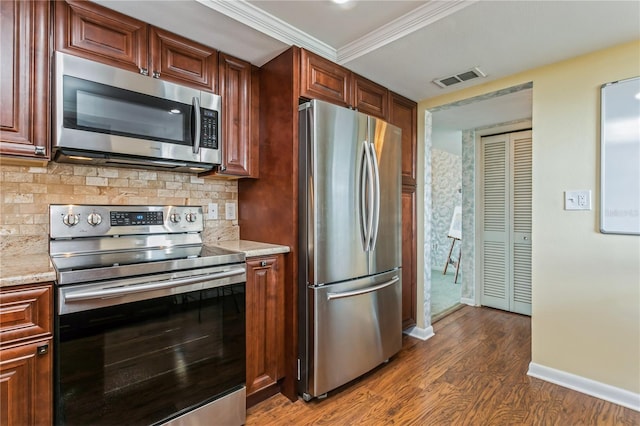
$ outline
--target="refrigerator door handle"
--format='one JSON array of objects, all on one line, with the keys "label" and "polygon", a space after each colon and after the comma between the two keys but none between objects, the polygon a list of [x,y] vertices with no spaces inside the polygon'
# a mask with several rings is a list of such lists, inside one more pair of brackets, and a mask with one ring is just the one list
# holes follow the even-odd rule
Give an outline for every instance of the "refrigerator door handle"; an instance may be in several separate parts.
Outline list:
[{"label": "refrigerator door handle", "polygon": [[366,188],[368,164],[367,158],[366,141],[363,141],[363,148],[361,162],[359,187],[360,185],[360,221],[362,241],[363,250],[368,251],[368,242],[369,238],[366,225],[367,220],[366,213],[367,209],[366,202]]},{"label": "refrigerator door handle", "polygon": [[394,284],[399,281],[399,277],[395,275],[392,279],[386,282],[373,286],[358,290],[334,293],[332,292],[327,293],[327,300],[332,300],[356,296],[368,293],[377,291],[390,286]]},{"label": "refrigerator door handle", "polygon": [[363,173],[361,181],[361,218],[364,229],[364,251],[371,251],[371,243],[374,217],[372,205],[374,197],[374,186],[373,188],[374,172],[371,163],[371,155],[368,147],[369,143],[365,140],[363,143],[363,149],[364,153],[363,157]]},{"label": "refrigerator door handle", "polygon": [[375,145],[373,143],[369,143],[371,163],[372,163],[373,175],[373,191],[374,195],[373,198],[372,219],[371,238],[370,249],[373,250],[376,245],[378,233],[380,214],[380,174],[378,165],[378,161],[375,149]]}]

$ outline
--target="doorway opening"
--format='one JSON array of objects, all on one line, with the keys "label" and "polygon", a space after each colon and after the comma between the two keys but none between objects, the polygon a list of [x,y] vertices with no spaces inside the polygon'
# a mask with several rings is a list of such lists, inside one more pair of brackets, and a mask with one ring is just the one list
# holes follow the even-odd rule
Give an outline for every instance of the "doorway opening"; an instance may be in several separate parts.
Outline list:
[{"label": "doorway opening", "polygon": [[[428,118],[425,125],[427,143],[425,155],[425,173],[426,177],[425,198],[425,211],[430,213],[425,215],[425,274],[425,295],[430,310],[425,309],[425,323],[427,327],[457,309],[458,305],[480,305],[480,292],[478,288],[481,282],[477,276],[476,259],[476,234],[477,153],[477,149],[479,136],[506,131],[512,131],[531,127],[533,82],[529,82],[472,98],[441,106],[426,111]],[[451,239],[439,229],[448,229],[451,223],[452,213],[446,214],[438,211],[440,203],[436,200],[437,182],[431,182],[439,179],[439,170],[443,168],[437,163],[442,151],[451,152],[453,144],[460,144],[460,185],[453,190],[461,189],[459,198],[462,212],[461,225],[461,240],[457,242],[460,252],[459,275],[456,285],[460,292],[457,303],[444,308],[439,307],[434,297],[438,289],[438,278],[451,274],[455,277],[455,269],[450,266],[444,275],[444,265],[441,252],[450,250]],[[434,218],[441,223],[438,228],[433,222]],[[454,261],[458,254],[454,246]],[[445,253],[445,262],[449,260]],[[449,138],[442,136],[449,133]]]}]

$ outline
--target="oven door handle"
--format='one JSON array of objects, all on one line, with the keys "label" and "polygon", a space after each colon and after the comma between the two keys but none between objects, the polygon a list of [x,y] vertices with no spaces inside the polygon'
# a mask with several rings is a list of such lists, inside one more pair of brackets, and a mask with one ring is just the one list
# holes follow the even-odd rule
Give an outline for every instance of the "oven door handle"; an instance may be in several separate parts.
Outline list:
[{"label": "oven door handle", "polygon": [[65,302],[70,302],[104,298],[120,297],[135,293],[165,289],[230,277],[240,275],[246,272],[245,268],[235,268],[230,270],[211,274],[179,279],[174,279],[161,282],[156,282],[136,285],[107,288],[103,288],[98,290],[88,291],[81,291],[68,293],[64,295]]}]

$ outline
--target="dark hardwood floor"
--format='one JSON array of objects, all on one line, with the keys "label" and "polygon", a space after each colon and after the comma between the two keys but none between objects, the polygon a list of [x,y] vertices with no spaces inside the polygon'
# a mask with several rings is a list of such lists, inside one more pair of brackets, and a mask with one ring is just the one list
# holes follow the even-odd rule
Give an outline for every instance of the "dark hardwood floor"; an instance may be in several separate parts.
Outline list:
[{"label": "dark hardwood floor", "polygon": [[357,380],[330,393],[326,400],[316,400],[306,403],[301,399],[294,403],[279,394],[249,409],[246,425],[563,425],[640,425],[640,413],[551,383],[527,376],[528,365],[531,359],[530,340],[530,317],[486,308],[465,307],[440,320],[435,326],[436,335],[425,342],[404,335],[402,350],[385,365]]}]

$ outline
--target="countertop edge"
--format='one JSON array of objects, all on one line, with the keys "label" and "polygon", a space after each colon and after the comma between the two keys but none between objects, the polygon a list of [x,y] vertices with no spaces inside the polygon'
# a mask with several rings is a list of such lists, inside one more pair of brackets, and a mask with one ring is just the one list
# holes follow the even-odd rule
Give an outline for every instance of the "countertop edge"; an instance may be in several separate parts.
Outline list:
[{"label": "countertop edge", "polygon": [[245,240],[233,240],[229,241],[220,241],[214,245],[230,250],[245,253],[246,258],[250,258],[255,257],[289,253],[290,251],[290,247],[282,245]]},{"label": "countertop edge", "polygon": [[0,256],[0,288],[8,288],[22,285],[33,284],[38,284],[48,282],[54,282],[56,279],[55,269],[51,263],[48,253],[38,253],[27,256]]},{"label": "countertop edge", "polygon": [[[48,253],[37,253],[37,254],[26,256],[0,256],[0,288],[8,288],[22,285],[33,284],[37,284],[47,282],[53,282],[57,279],[55,270],[50,261]],[[247,240],[220,241],[214,245],[236,252],[243,252],[247,258],[289,253],[291,247],[275,244],[258,242]]]}]

